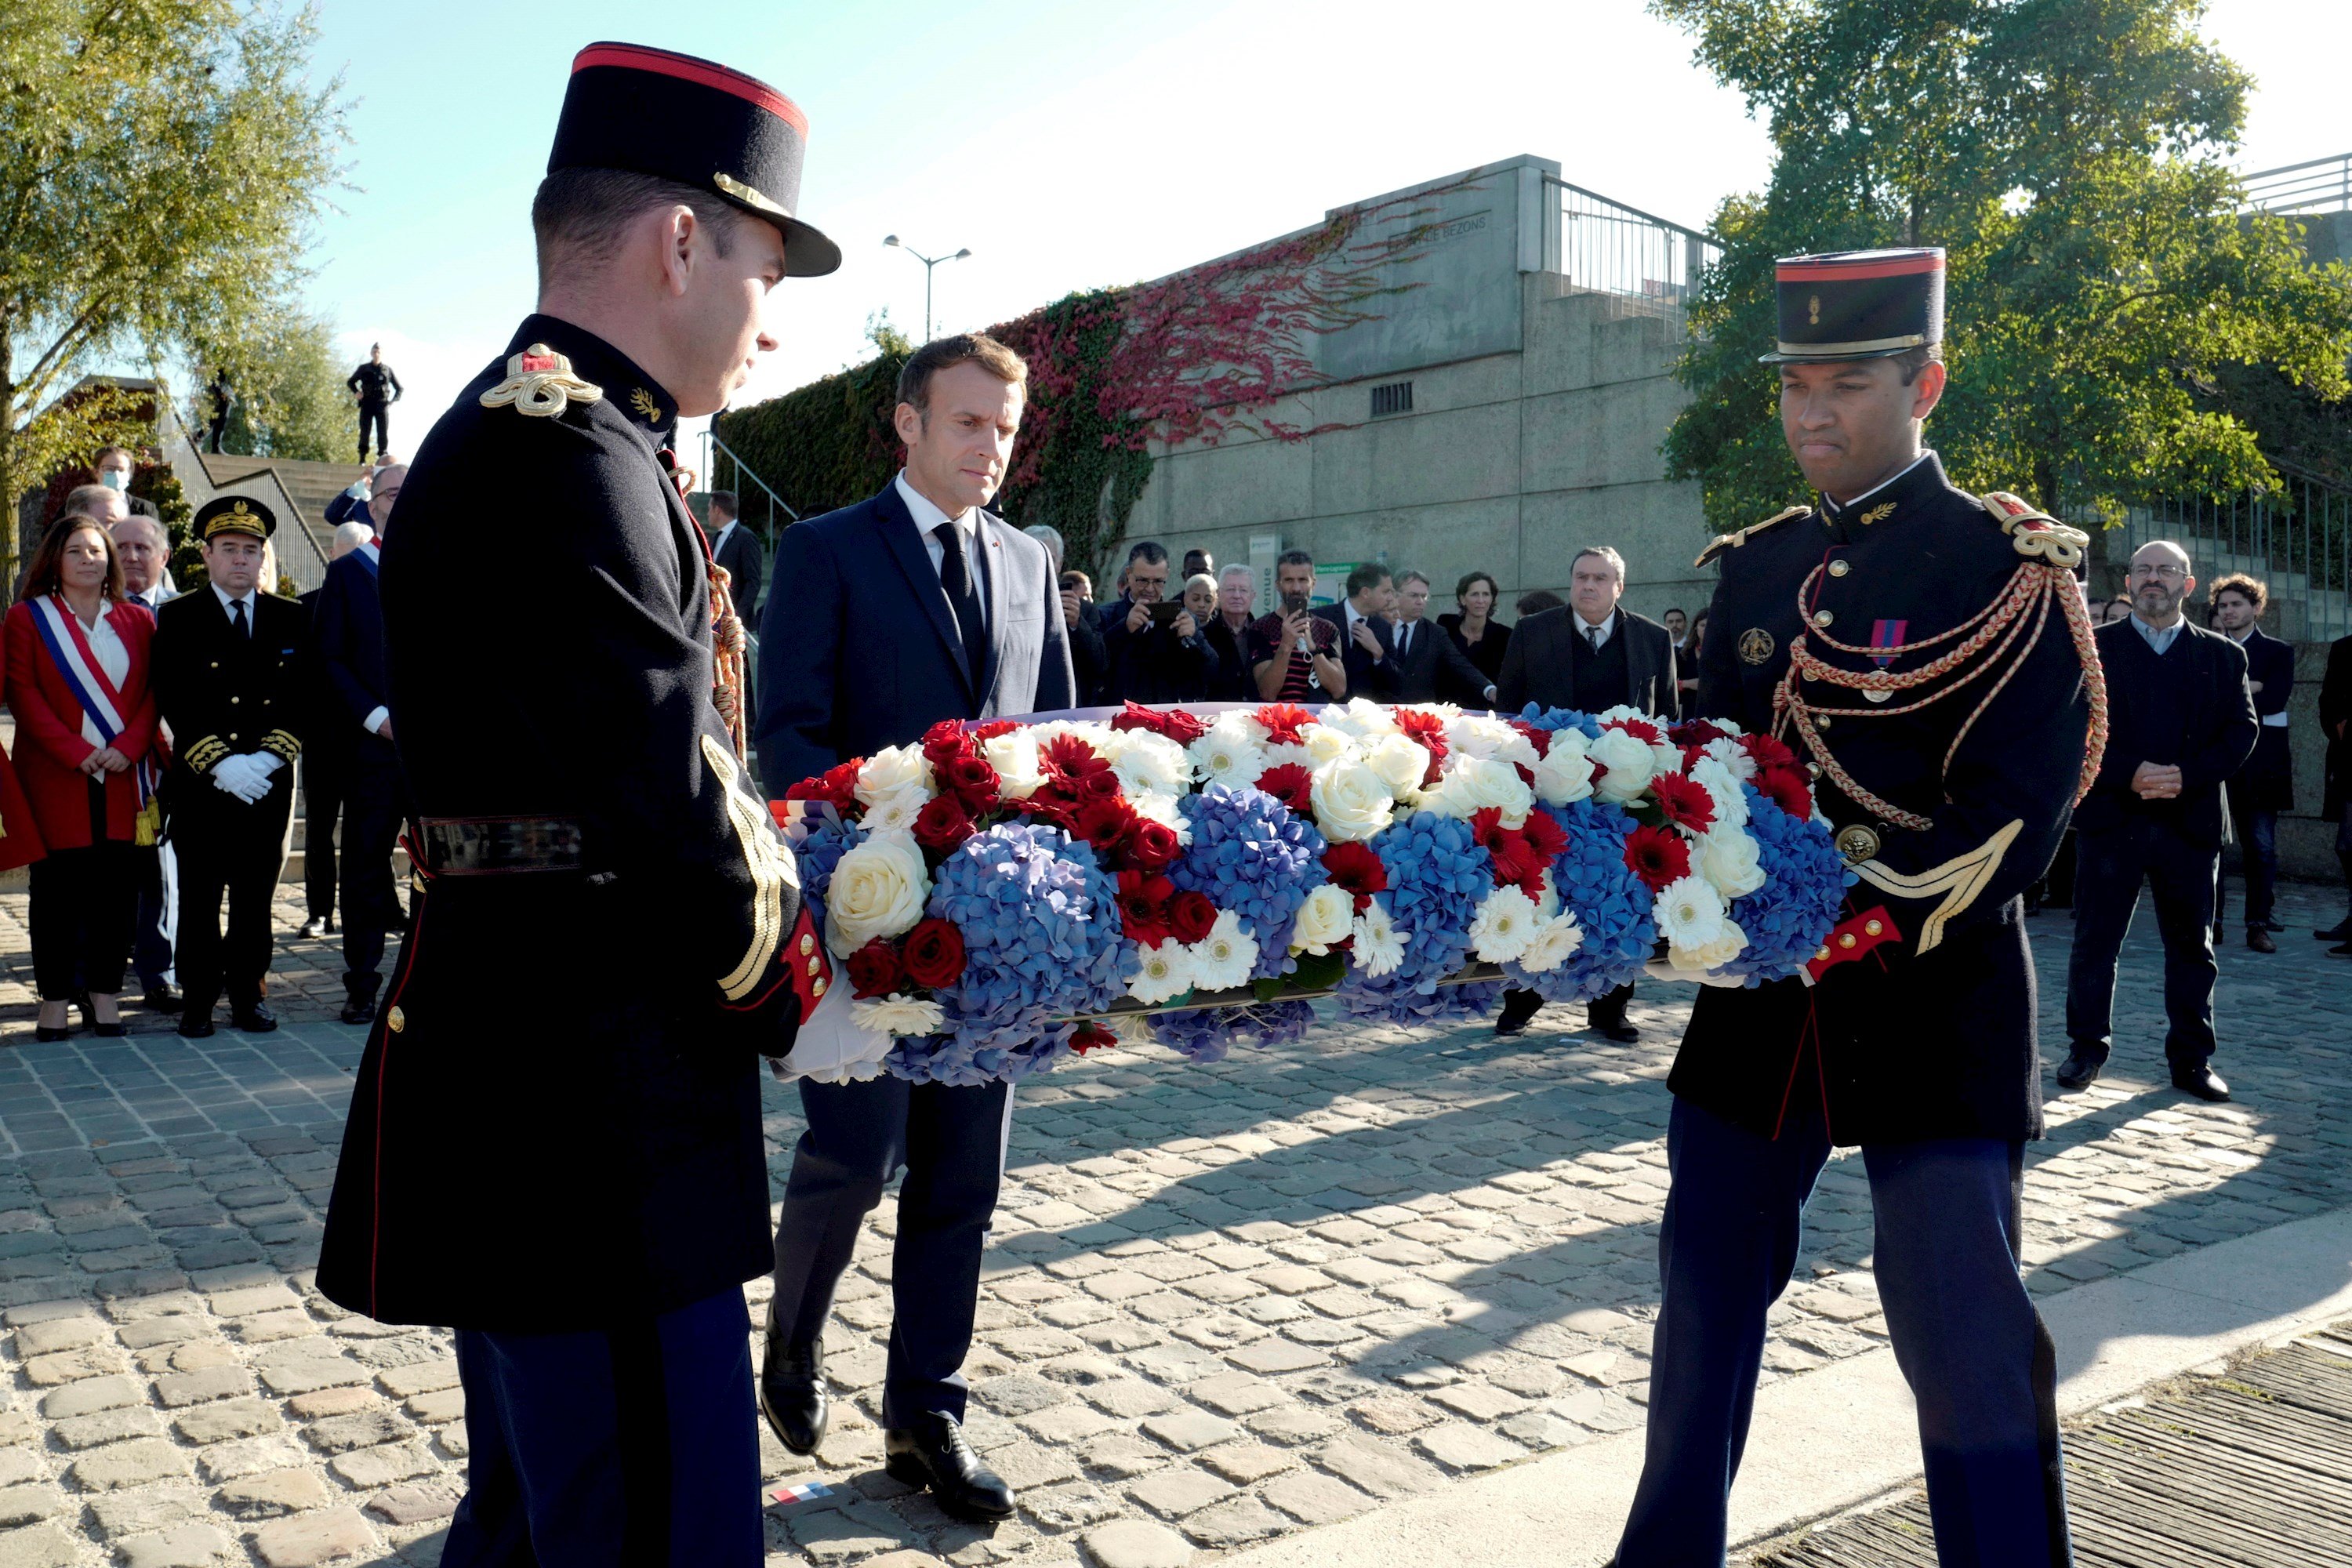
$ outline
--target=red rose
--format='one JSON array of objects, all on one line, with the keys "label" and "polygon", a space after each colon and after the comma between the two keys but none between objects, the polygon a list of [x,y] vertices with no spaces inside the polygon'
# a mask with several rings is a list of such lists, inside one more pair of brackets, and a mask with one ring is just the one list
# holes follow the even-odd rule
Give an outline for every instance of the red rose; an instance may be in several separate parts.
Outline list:
[{"label": "red rose", "polygon": [[1132,810],[1123,800],[1114,798],[1082,801],[1076,805],[1069,817],[1069,829],[1076,837],[1085,839],[1099,852],[1108,853],[1126,837],[1134,816]]},{"label": "red rose", "polygon": [[837,765],[814,778],[802,780],[787,788],[784,799],[793,800],[811,800],[829,803],[846,811],[856,805],[855,788],[862,759],[854,759]]},{"label": "red rose", "polygon": [[929,917],[917,924],[905,940],[903,957],[905,975],[916,984],[931,991],[947,987],[961,978],[966,964],[965,948],[959,928],[948,920]]},{"label": "red rose", "polygon": [[886,939],[876,938],[848,955],[847,964],[855,998],[866,999],[888,995],[901,985],[905,974],[898,953]]},{"label": "red rose", "polygon": [[1159,734],[1181,745],[1188,745],[1208,733],[1208,724],[1181,708],[1156,710],[1129,700],[1125,703],[1121,712],[1109,721],[1115,731],[1145,730]]},{"label": "red rose", "polygon": [[1293,811],[1304,815],[1311,814],[1311,773],[1303,764],[1286,763],[1265,771],[1256,781],[1257,788],[1278,800]]},{"label": "red rose", "polygon": [[1217,917],[1215,907],[1206,896],[1195,890],[1185,890],[1175,894],[1168,902],[1166,921],[1176,940],[1188,945],[1205,939],[1213,927]]},{"label": "red rose", "polygon": [[1790,767],[1796,764],[1796,755],[1788,746],[1773,737],[1759,733],[1740,737],[1738,742],[1760,770]]},{"label": "red rose", "polygon": [[967,731],[975,745],[1012,732],[1022,727],[1018,722],[1007,720],[1001,720],[975,725]]},{"label": "red rose", "polygon": [[918,812],[912,826],[913,837],[923,848],[944,855],[954,850],[976,831],[975,825],[961,800],[952,795],[943,795],[931,799]]},{"label": "red rose", "polygon": [[1118,1037],[1115,1032],[1100,1023],[1089,1021],[1077,1026],[1071,1037],[1070,1044],[1074,1051],[1082,1055],[1093,1050],[1115,1047],[1118,1042]]},{"label": "red rose", "polygon": [[1698,749],[1714,741],[1727,738],[1727,732],[1712,722],[1704,719],[1692,719],[1669,726],[1668,736],[1673,743],[1686,749]]},{"label": "red rose", "polygon": [[1370,847],[1359,842],[1330,843],[1323,852],[1322,862],[1329,880],[1350,894],[1359,913],[1370,907],[1372,896],[1389,886],[1385,865]]},{"label": "red rose", "polygon": [[921,744],[921,753],[936,771],[943,771],[957,759],[972,754],[973,744],[965,733],[960,721],[941,721],[926,732]]},{"label": "red rose", "polygon": [[1682,775],[1671,773],[1658,773],[1651,781],[1652,792],[1670,822],[1695,834],[1705,834],[1715,821],[1715,809],[1712,797],[1703,785]]},{"label": "red rose", "polygon": [[1117,774],[1105,764],[1097,771],[1087,772],[1075,779],[1076,797],[1082,802],[1123,802],[1123,788]]},{"label": "red rose", "polygon": [[1129,825],[1124,845],[1124,853],[1129,862],[1140,870],[1156,873],[1164,870],[1179,858],[1182,847],[1175,829],[1161,822],[1139,816]]},{"label": "red rose", "polygon": [[1158,946],[1171,934],[1171,906],[1173,884],[1164,876],[1150,876],[1139,871],[1129,870],[1118,873],[1117,899],[1125,936],[1143,946]]},{"label": "red rose", "polygon": [[1811,817],[1813,805],[1809,781],[1801,769],[1792,766],[1762,768],[1752,782],[1756,788],[1790,816],[1802,819]]},{"label": "red rose", "polygon": [[1680,835],[1670,827],[1636,826],[1626,841],[1624,862],[1654,893],[1690,873],[1689,847]]},{"label": "red rose", "polygon": [[983,758],[976,754],[965,754],[950,760],[939,772],[940,785],[956,797],[967,812],[976,816],[994,807],[1000,801],[1000,778],[992,766]]},{"label": "red rose", "polygon": [[1267,730],[1267,739],[1270,743],[1295,744],[1299,742],[1301,727],[1312,721],[1313,716],[1297,704],[1277,703],[1260,707],[1252,716]]}]

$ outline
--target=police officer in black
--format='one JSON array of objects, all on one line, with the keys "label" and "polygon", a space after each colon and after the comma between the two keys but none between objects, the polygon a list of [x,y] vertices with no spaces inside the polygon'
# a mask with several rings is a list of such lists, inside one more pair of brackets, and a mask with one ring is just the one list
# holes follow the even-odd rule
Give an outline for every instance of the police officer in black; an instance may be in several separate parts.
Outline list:
[{"label": "police officer in black", "polygon": [[[223,495],[199,508],[191,524],[201,542],[209,584],[165,603],[158,613],[152,669],[158,710],[174,736],[175,754],[165,789],[178,864],[177,967],[184,1002],[178,1032],[192,1038],[214,1035],[213,1009],[226,986],[234,1027],[260,1033],[278,1026],[264,999],[272,948],[271,905],[283,861],[310,668],[305,614],[296,603],[264,591],[259,580],[275,515],[259,500]],[[219,915],[225,892],[229,905],[226,940]]]},{"label": "police officer in black", "polygon": [[[833,271],[838,248],[794,216],[806,121],[782,93],[724,66],[633,45],[594,44],[577,55],[534,217],[541,306],[436,426],[416,454],[379,563],[388,707],[415,815],[411,840],[424,889],[361,1065],[317,1277],[330,1299],[379,1321],[454,1326],[470,1447],[468,1492],[452,1521],[442,1563],[755,1568],[764,1558],[745,1282],[772,1266],[760,1057],[784,1055],[831,974],[801,903],[791,859],[731,739],[740,690],[720,684],[742,634],[674,479],[675,421],[719,410],[774,342],[760,327],[763,295],[783,278]],[[534,592],[453,611],[447,586],[472,575],[482,541],[503,526],[494,500],[520,475],[560,528],[550,536]]]},{"label": "police officer in black", "polygon": [[2073,566],[2085,540],[2011,497],[1973,497],[1950,485],[1919,430],[1941,393],[1942,251],[1902,250],[1789,258],[1778,267],[1780,404],[1785,437],[1819,500],[1714,542],[1699,563],[1719,562],[1696,710],[1782,739],[1814,773],[1812,788],[1854,876],[1843,913],[1803,976],[1754,987],[1702,990],[1671,1077],[1670,1184],[1660,1241],[1664,1303],[1654,1339],[1646,1466],[1618,1554],[1621,1568],[1723,1563],[1728,1481],[1738,1469],[1771,1307],[1800,1256],[1804,1203],[1832,1146],[1861,1144],[1877,1218],[1874,1269],[1898,1363],[1916,1396],[1939,1563],[2036,1568],[2070,1562],[2055,1420],[2053,1346],[2019,1276],[2022,1144],[2042,1132],[2032,979],[2019,895],[2044,868],[2096,757],[2102,693]]},{"label": "police officer in black", "polygon": [[403,388],[392,367],[383,363],[381,343],[372,344],[370,360],[357,366],[347,380],[347,386],[358,398],[359,418],[358,461],[364,463],[370,456],[370,432],[373,426],[375,451],[380,460],[388,453],[388,405],[402,396]]}]

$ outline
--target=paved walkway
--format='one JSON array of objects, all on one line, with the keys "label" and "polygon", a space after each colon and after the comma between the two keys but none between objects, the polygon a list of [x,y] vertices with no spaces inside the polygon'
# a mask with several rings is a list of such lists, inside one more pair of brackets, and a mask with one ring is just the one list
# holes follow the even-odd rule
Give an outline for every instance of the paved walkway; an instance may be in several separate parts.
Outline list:
[{"label": "paved walkway", "polygon": [[[1633,1009],[1645,1038],[1621,1047],[1573,1034],[1574,1010],[1550,1009],[1528,1036],[1324,1027],[1298,1046],[1195,1068],[1157,1047],[1103,1054],[1022,1089],[1005,1195],[983,1288],[971,1438],[1024,1493],[1021,1518],[993,1531],[956,1525],[880,1475],[875,1415],[888,1315],[888,1202],[864,1237],[828,1347],[845,1399],[820,1464],[764,1448],[769,1489],[814,1481],[829,1495],[767,1510],[772,1561],[905,1567],[938,1560],[1133,1568],[1260,1543],[1641,1423],[1654,1298],[1654,1226],[1664,1194],[1664,1077],[1688,994],[1646,984]],[[336,963],[328,944],[289,942],[279,956],[281,1031],[184,1042],[161,1020],[136,1020],[129,1040],[31,1044],[20,898],[1,900],[0,1195],[0,1564],[432,1563],[463,1477],[464,1435],[446,1336],[352,1319],[314,1295],[309,1277],[360,1034],[331,1021]],[[2305,934],[2341,909],[2316,890],[2289,889],[2277,957],[2226,949],[2220,1009],[2235,1105],[2208,1108],[2163,1087],[2158,966],[2146,921],[2127,953],[2116,1062],[2094,1091],[2060,1101],[2028,1172],[2029,1279],[2045,1292],[2352,1203],[2352,967]],[[1871,1215],[1858,1163],[1839,1159],[1825,1173],[1798,1283],[1778,1309],[1767,1377],[1801,1373],[1884,1344],[1868,1266]],[[2034,921],[2052,1057],[2069,927],[2062,910]],[[770,1085],[768,1127],[779,1180],[799,1130],[794,1095]]]}]

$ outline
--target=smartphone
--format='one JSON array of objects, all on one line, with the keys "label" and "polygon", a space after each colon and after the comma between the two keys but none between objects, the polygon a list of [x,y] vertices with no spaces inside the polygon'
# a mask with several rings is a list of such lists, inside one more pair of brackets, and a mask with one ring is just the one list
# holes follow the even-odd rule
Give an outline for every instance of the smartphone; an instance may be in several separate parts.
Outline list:
[{"label": "smartphone", "polygon": [[1180,601],[1157,601],[1147,605],[1152,624],[1158,627],[1170,626],[1184,611],[1183,604]]}]

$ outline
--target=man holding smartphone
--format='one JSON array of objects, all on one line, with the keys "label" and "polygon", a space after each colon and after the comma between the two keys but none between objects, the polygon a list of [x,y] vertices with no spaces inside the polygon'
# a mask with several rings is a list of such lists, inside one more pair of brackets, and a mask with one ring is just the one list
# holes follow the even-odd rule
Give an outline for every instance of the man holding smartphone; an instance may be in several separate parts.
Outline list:
[{"label": "man holding smartphone", "polygon": [[1165,547],[1145,540],[1132,546],[1127,563],[1128,608],[1124,616],[1109,620],[1102,631],[1108,676],[1108,701],[1171,702],[1203,700],[1215,660],[1201,626],[1180,602],[1166,598],[1171,566]]},{"label": "man holding smartphone", "polygon": [[1337,626],[1310,612],[1316,571],[1313,556],[1304,550],[1293,549],[1276,558],[1276,589],[1282,605],[1279,612],[1263,617],[1251,628],[1248,655],[1259,698],[1268,701],[1333,701],[1346,700],[1349,690]]}]

